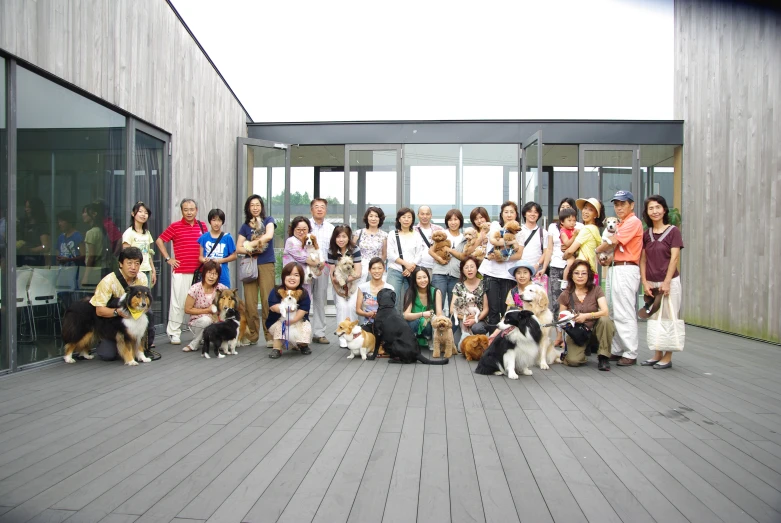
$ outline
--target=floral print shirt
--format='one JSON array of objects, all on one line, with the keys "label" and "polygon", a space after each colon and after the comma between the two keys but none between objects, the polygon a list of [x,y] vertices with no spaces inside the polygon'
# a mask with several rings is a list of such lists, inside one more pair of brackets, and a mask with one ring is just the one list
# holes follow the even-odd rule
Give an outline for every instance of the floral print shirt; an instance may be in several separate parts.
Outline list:
[{"label": "floral print shirt", "polygon": [[362,256],[362,261],[368,263],[373,257],[382,257],[383,244],[388,239],[388,234],[386,231],[379,229],[377,233],[371,233],[366,229],[361,229],[353,236],[357,243],[357,247],[360,249]]},{"label": "floral print shirt", "polygon": [[[211,293],[207,294],[205,292],[200,281],[189,288],[188,295],[193,297],[195,301],[194,308],[209,308],[213,301],[215,291],[227,289],[227,287],[218,283],[214,288]],[[196,319],[204,316],[208,316],[210,314],[202,314],[198,315],[191,315],[188,324],[192,325]]]},{"label": "floral print shirt", "polygon": [[469,292],[476,297],[476,306],[482,313],[483,309],[485,290],[484,282],[481,279],[476,289],[470,292],[465,286],[464,282],[459,282],[455,284],[452,293],[454,300],[459,298],[464,299]]}]

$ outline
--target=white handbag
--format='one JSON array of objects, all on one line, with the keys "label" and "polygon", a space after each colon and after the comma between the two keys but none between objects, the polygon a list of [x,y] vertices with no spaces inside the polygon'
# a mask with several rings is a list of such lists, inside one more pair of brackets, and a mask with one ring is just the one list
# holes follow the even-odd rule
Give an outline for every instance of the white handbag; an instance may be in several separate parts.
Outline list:
[{"label": "white handbag", "polygon": [[[664,296],[661,301],[660,309],[656,315],[656,319],[649,319],[647,322],[647,345],[650,350],[663,352],[666,351],[678,352],[683,350],[685,341],[685,324],[682,319],[678,319],[677,314],[673,307],[669,296]],[[665,319],[665,305],[669,313],[668,312],[669,319]]]}]

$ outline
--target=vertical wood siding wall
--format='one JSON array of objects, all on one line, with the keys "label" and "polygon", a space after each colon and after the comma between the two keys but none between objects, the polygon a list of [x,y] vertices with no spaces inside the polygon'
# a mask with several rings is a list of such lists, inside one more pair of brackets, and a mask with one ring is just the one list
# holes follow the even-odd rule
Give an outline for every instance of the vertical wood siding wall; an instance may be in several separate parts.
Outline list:
[{"label": "vertical wood siding wall", "polygon": [[2,0],[0,4],[0,48],[25,60],[105,100],[170,133],[173,147],[170,215],[172,219],[181,219],[176,203],[184,197],[194,197],[199,203],[199,216],[205,220],[209,209],[217,206],[225,210],[227,231],[237,234],[239,224],[234,223],[236,214],[236,138],[246,135],[246,114],[165,0]]},{"label": "vertical wood siding wall", "polygon": [[779,202],[781,187],[781,18],[765,13],[747,10],[736,3],[723,2],[675,0],[675,118],[685,120],[683,163],[683,233],[685,245],[682,267],[684,298],[684,318],[692,323],[777,342],[781,341],[781,209]]}]

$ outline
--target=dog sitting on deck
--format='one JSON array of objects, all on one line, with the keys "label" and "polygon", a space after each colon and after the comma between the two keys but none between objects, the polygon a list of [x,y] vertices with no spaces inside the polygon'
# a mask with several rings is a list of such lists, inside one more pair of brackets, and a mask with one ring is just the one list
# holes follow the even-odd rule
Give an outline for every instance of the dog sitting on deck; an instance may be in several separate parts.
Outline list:
[{"label": "dog sitting on deck", "polygon": [[203,346],[202,353],[203,357],[209,359],[209,348],[213,343],[215,356],[222,359],[227,354],[237,354],[235,349],[239,339],[240,315],[236,309],[229,308],[225,312],[225,320],[210,325],[203,331]]},{"label": "dog sitting on deck", "polygon": [[493,374],[498,375],[506,374],[510,379],[518,379],[516,368],[521,369],[523,375],[532,375],[530,368],[534,363],[538,355],[539,349],[539,344],[542,334],[539,323],[534,319],[532,311],[516,309],[509,309],[497,326],[501,331],[481,357],[475,370],[477,374],[489,375]]},{"label": "dog sitting on deck", "polygon": [[349,317],[339,323],[334,335],[344,338],[350,351],[350,355],[346,359],[352,359],[356,356],[360,355],[363,361],[367,359],[367,354],[374,351],[376,338],[372,333],[363,330],[358,321],[352,321]]}]

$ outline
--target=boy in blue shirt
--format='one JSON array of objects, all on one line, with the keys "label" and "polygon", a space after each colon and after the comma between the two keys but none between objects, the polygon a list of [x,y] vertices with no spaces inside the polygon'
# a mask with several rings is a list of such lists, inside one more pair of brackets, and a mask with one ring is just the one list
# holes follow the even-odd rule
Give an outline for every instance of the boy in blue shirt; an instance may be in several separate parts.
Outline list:
[{"label": "boy in blue shirt", "polygon": [[208,214],[208,219],[211,229],[200,237],[198,241],[203,251],[199,257],[199,263],[204,263],[207,259],[211,259],[217,263],[222,265],[219,283],[224,285],[230,288],[230,273],[227,263],[237,259],[236,246],[234,241],[230,233],[223,233],[222,229],[225,219],[225,215],[223,211],[219,209],[212,209]]}]

